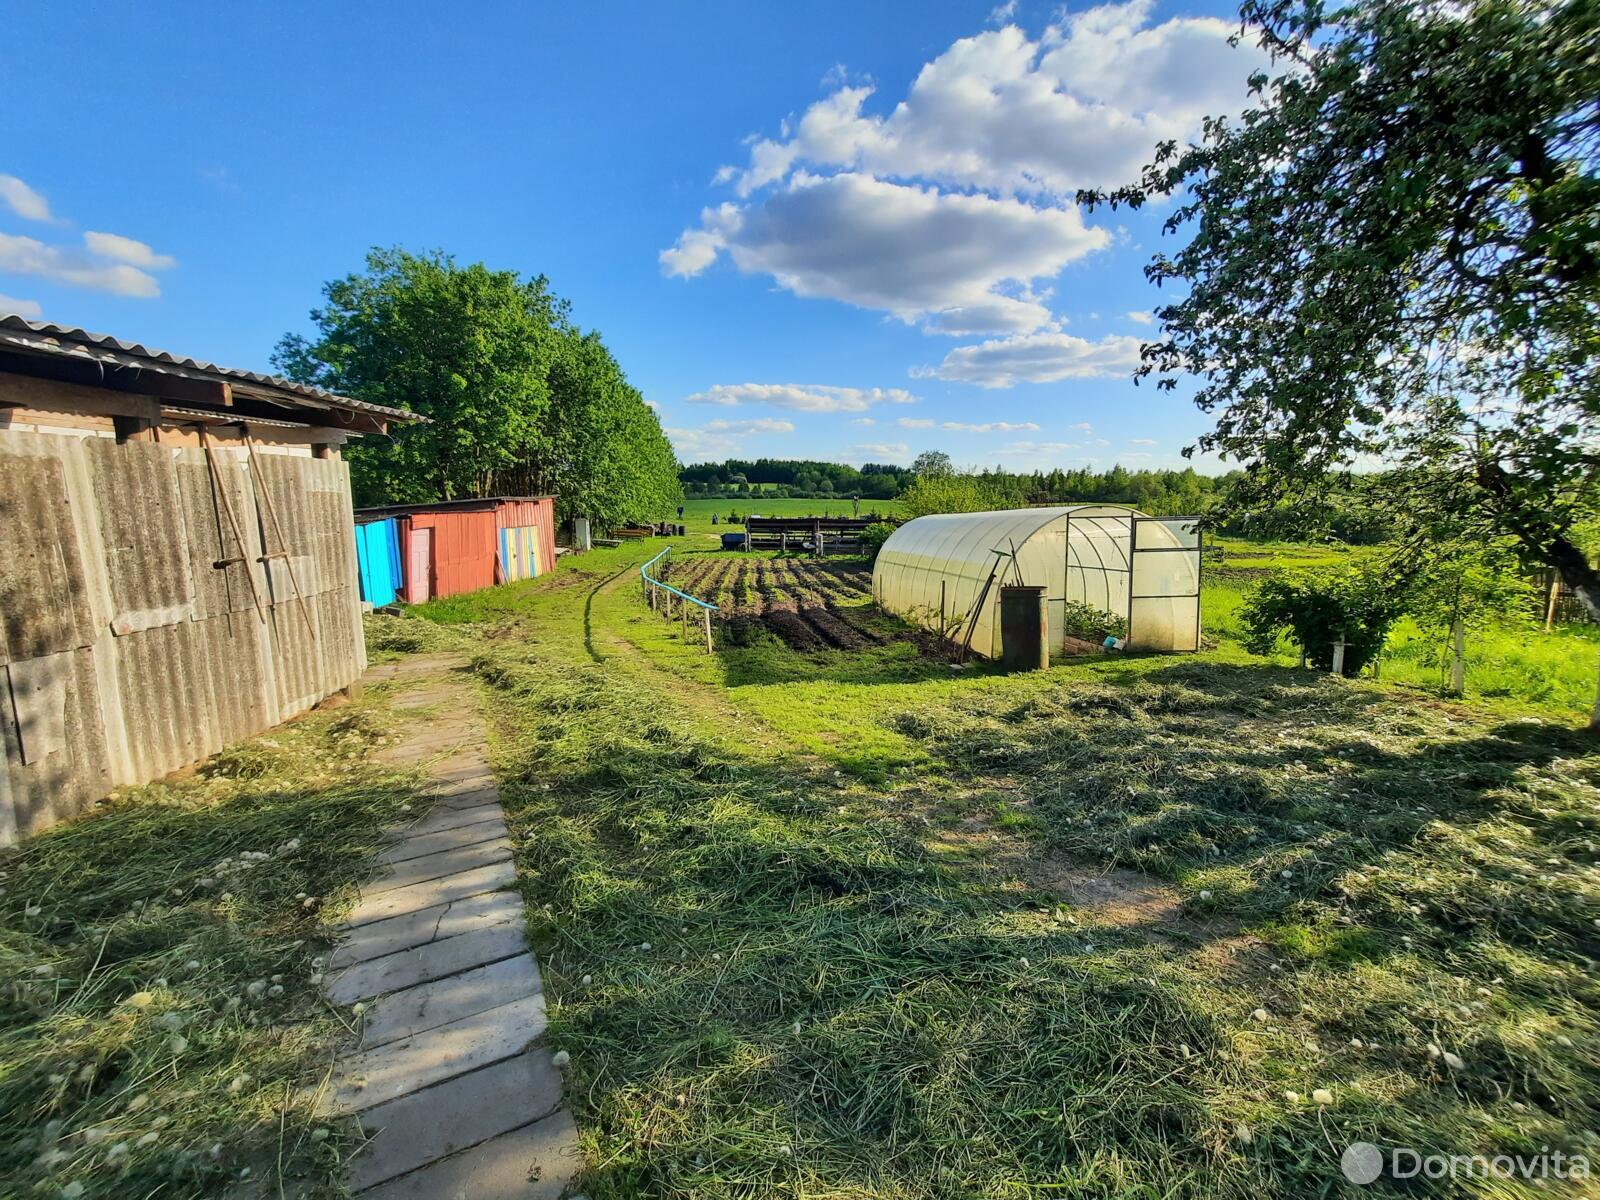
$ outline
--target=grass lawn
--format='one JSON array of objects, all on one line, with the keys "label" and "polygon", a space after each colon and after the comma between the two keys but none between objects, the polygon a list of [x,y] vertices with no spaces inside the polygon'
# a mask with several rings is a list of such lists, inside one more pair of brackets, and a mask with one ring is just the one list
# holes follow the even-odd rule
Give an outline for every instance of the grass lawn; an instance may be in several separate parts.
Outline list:
[{"label": "grass lawn", "polygon": [[[1077,660],[1031,676],[950,670],[898,644],[800,655],[760,635],[707,657],[641,606],[634,571],[657,546],[629,545],[564,562],[553,576],[426,609],[472,641],[490,691],[499,766],[549,998],[553,1044],[572,1052],[571,1098],[586,1147],[590,1196],[1242,1197],[1340,1195],[1339,1152],[1356,1139],[1448,1153],[1600,1152],[1600,885],[1600,758],[1574,718],[1506,701],[1446,702],[1383,682],[1334,680],[1245,655],[1227,642],[1199,656]],[[1455,1194],[1514,1195],[1533,1188],[1481,1181]],[[382,626],[405,637],[416,616]]]},{"label": "grass lawn", "polygon": [[216,756],[196,771],[120,793],[90,815],[0,854],[0,1147],[0,1195],[8,1197],[103,1197],[338,1196],[342,1158],[354,1145],[345,1126],[318,1121],[306,1095],[328,1072],[333,1047],[348,1034],[355,1018],[324,1003],[319,986],[332,923],[374,866],[381,825],[396,820],[416,797],[413,778],[375,767],[368,753],[386,734],[389,718],[378,693],[362,703],[317,712]]}]

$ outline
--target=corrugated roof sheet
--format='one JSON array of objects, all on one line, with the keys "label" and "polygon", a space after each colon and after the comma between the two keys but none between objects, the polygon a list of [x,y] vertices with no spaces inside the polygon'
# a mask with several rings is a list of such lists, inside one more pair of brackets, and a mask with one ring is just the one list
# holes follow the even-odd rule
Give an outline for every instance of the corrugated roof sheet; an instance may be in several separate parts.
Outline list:
[{"label": "corrugated roof sheet", "polygon": [[501,496],[438,501],[415,504],[375,506],[354,510],[357,518],[430,512],[438,510],[469,510],[482,507],[496,506],[504,503],[527,502],[557,499],[552,495],[537,496]]},{"label": "corrugated roof sheet", "polygon": [[18,315],[0,315],[0,343],[30,350],[85,357],[109,363],[244,384],[283,404],[308,408],[336,407],[403,421],[421,421],[427,419],[408,411],[341,396],[320,388],[279,377],[217,365],[73,327],[28,320]]}]

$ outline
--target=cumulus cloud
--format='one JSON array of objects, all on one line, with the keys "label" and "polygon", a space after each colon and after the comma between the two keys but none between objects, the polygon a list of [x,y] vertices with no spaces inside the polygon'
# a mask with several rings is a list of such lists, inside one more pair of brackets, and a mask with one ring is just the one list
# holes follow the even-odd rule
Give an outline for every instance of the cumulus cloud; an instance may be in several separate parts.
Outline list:
[{"label": "cumulus cloud", "polygon": [[686,397],[689,402],[731,407],[747,404],[763,404],[788,410],[810,412],[862,412],[879,403],[910,404],[917,400],[911,392],[898,388],[860,388],[817,385],[745,383],[732,385],[720,384]]},{"label": "cumulus cloud", "polygon": [[1110,336],[1093,341],[1062,333],[1040,333],[992,340],[951,350],[938,366],[913,369],[916,376],[971,383],[986,388],[1008,388],[1020,382],[1046,383],[1071,378],[1104,378],[1130,375],[1139,363],[1140,339],[1126,336]]},{"label": "cumulus cloud", "polygon": [[896,424],[903,428],[914,429],[926,429],[934,427],[936,421],[926,418],[902,418],[897,419]]},{"label": "cumulus cloud", "polygon": [[1155,439],[1150,439],[1136,438],[1130,440],[1130,445],[1147,446],[1154,446],[1158,444]]},{"label": "cumulus cloud", "polygon": [[98,256],[137,267],[152,270],[166,269],[176,265],[176,259],[169,255],[156,253],[149,245],[131,238],[105,232],[87,231],[83,234],[85,245],[89,252]]},{"label": "cumulus cloud", "polygon": [[40,305],[37,301],[16,298],[0,294],[0,315],[16,315],[32,320],[41,320],[43,313]]},{"label": "cumulus cloud", "polygon": [[35,276],[70,285],[104,291],[128,297],[153,298],[160,294],[159,282],[147,272],[125,263],[106,264],[82,253],[49,245],[29,237],[0,233],[0,272]]},{"label": "cumulus cloud", "polygon": [[853,445],[850,449],[875,459],[903,459],[910,455],[910,449],[907,443],[898,442],[896,443],[866,443]]},{"label": "cumulus cloud", "polygon": [[1086,226],[1078,209],[1033,205],[1019,200],[940,191],[937,187],[889,182],[856,172],[823,176],[801,172],[755,205],[726,205],[703,211],[701,227],[687,231],[662,257],[663,269],[674,275],[697,275],[724,251],[741,273],[770,275],[784,288],[802,297],[830,299],[890,313],[908,322],[926,318],[943,333],[1032,331],[1050,323],[1049,309],[1025,293],[1031,281],[1054,276],[1067,264],[1110,243],[1106,231]]},{"label": "cumulus cloud", "polygon": [[8,174],[0,174],[0,203],[4,203],[14,214],[27,220],[50,222],[55,221],[45,197],[19,178]]},{"label": "cumulus cloud", "polygon": [[1153,323],[1154,317],[1152,313],[1146,310],[1128,311],[1125,315],[1127,319],[1141,325],[1149,325]]},{"label": "cumulus cloud", "polygon": [[1009,443],[996,452],[1003,457],[1022,459],[1045,463],[1082,449],[1081,444],[1058,441],[1034,441],[1028,440]]},{"label": "cumulus cloud", "polygon": [[707,459],[733,456],[741,452],[743,440],[754,435],[792,433],[796,428],[792,422],[779,418],[752,418],[740,420],[714,419],[699,427],[666,427],[664,431],[681,459]]},{"label": "cumulus cloud", "polygon": [[848,424],[859,427],[870,427],[876,425],[876,420],[871,417],[862,417],[852,419]]},{"label": "cumulus cloud", "polygon": [[1207,114],[1237,112],[1248,102],[1247,78],[1269,61],[1254,45],[1229,46],[1236,24],[1210,17],[1178,17],[1152,24],[1153,0],[1133,0],[1070,13],[1033,40],[1014,24],[961,39],[923,66],[906,95],[882,116],[866,111],[873,87],[843,87],[811,106],[782,138],[754,141],[748,166],[732,180],[743,196],[803,167],[861,170],[883,178],[927,180],[958,187],[1066,198],[1082,187],[1114,186],[1133,181],[1159,141],[1192,137]]},{"label": "cumulus cloud", "polygon": [[949,431],[975,433],[1008,432],[1038,432],[1041,426],[1033,422],[1003,422],[969,423],[948,421],[942,423],[940,428]]},{"label": "cumulus cloud", "polygon": [[1024,334],[1060,328],[1033,283],[1055,277],[1065,265],[1110,244],[1106,231],[1084,226],[1073,198],[1077,189],[1131,183],[1161,140],[1192,138],[1207,114],[1236,112],[1249,101],[1246,80],[1268,60],[1254,47],[1227,44],[1234,25],[1212,17],[1153,18],[1153,0],[1129,0],[1062,16],[1034,38],[1012,23],[1014,5],[1002,2],[989,16],[1001,26],[959,40],[924,64],[903,98],[883,97],[871,81],[849,84],[847,71],[835,69],[823,81],[830,92],[780,128],[778,136],[751,140],[744,165],[720,168],[714,183],[731,186],[735,199],[710,207],[659,258],[665,274],[696,276],[725,255],[743,274],[767,275],[798,296],[839,300],[953,335]]},{"label": "cumulus cloud", "polygon": [[772,418],[756,418],[747,420],[733,421],[718,419],[707,422],[704,428],[707,432],[725,434],[733,436],[743,436],[758,433],[786,433],[795,431],[795,425],[787,420]]}]

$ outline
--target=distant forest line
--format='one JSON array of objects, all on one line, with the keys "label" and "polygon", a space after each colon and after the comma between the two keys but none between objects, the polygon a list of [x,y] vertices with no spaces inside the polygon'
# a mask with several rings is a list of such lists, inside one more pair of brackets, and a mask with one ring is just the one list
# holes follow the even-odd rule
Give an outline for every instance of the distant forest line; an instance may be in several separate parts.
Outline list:
[{"label": "distant forest line", "polygon": [[[1008,508],[1039,504],[1113,503],[1130,505],[1154,516],[1207,514],[1219,506],[1243,472],[1206,475],[1191,469],[1129,469],[1118,465],[1102,472],[1081,468],[1017,473],[998,468],[970,472]],[[679,473],[687,497],[739,499],[755,496],[825,499],[894,499],[917,478],[910,466],[870,463],[858,468],[828,461],[764,459],[692,464]],[[1374,488],[1382,488],[1382,475],[1359,475],[1331,482],[1318,502],[1287,505],[1218,523],[1221,532],[1270,539],[1301,540],[1329,537],[1352,544],[1371,544],[1384,540],[1388,528],[1370,502]]]}]

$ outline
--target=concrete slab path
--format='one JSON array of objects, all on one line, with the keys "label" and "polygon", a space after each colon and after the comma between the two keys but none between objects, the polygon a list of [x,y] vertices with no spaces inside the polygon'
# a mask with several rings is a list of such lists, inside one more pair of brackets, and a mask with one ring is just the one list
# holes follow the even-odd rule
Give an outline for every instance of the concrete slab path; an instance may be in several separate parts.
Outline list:
[{"label": "concrete slab path", "polygon": [[332,1111],[356,1115],[369,1140],[352,1162],[350,1188],[367,1200],[555,1200],[566,1195],[579,1164],[576,1129],[561,1103],[561,1078],[541,1040],[547,1022],[540,974],[527,944],[508,831],[485,752],[482,716],[462,658],[433,654],[371,669],[365,679],[396,685],[395,707],[419,713],[411,732],[379,755],[385,762],[421,767],[430,781],[431,808],[411,825],[396,830],[381,865],[344,924],[344,938],[331,957],[325,987],[338,1005],[364,1004],[361,1042],[340,1058],[325,1104]]}]

